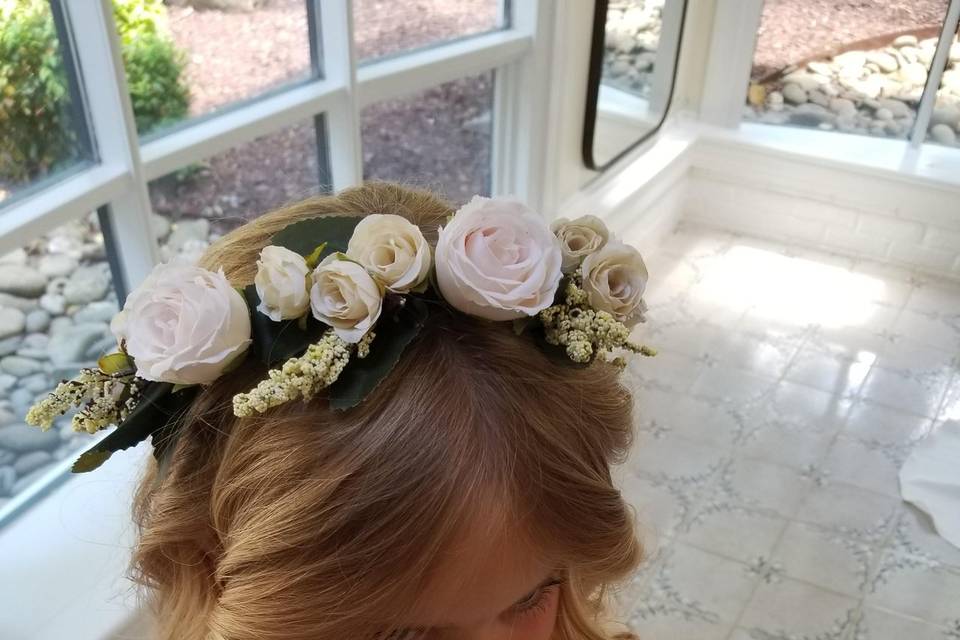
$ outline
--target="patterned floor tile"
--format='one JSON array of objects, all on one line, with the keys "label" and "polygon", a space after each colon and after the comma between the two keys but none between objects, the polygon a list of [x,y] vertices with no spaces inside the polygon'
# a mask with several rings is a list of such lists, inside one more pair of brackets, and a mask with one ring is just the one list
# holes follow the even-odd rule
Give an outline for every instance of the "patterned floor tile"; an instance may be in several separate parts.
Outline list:
[{"label": "patterned floor tile", "polygon": [[760,584],[740,620],[740,625],[746,631],[738,632],[739,636],[759,640],[846,640],[857,622],[858,604],[856,599],[789,579],[784,579],[776,582]]},{"label": "patterned floor tile", "polygon": [[953,640],[960,637],[960,626],[955,627],[953,632],[948,628],[934,625],[913,619],[902,617],[892,613],[868,607],[863,610],[859,626],[853,640]]}]

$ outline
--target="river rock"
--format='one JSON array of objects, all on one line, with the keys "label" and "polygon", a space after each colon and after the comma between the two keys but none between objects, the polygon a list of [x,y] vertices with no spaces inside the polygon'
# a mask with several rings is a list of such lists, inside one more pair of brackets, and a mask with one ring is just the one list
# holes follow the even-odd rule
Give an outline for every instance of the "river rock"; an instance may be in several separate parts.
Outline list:
[{"label": "river rock", "polygon": [[819,126],[822,124],[834,125],[835,117],[829,110],[819,105],[808,103],[797,106],[790,115],[790,122],[802,126]]},{"label": "river rock", "polygon": [[22,336],[16,335],[4,339],[0,339],[0,357],[15,353],[20,346],[22,341]]},{"label": "river rock", "polygon": [[15,308],[10,308],[0,307],[0,338],[5,338],[11,336],[20,334],[24,329],[26,325],[26,316],[23,311]]},{"label": "river rock", "polygon": [[888,53],[881,51],[873,51],[866,53],[866,60],[876,65],[882,71],[887,73],[896,71],[899,67],[899,64],[896,57]]},{"label": "river rock", "polygon": [[880,98],[878,101],[879,107],[887,109],[892,113],[894,117],[907,117],[912,113],[910,108],[902,101],[889,98]]},{"label": "river rock", "polygon": [[[851,117],[855,115],[857,111],[854,102],[848,99],[842,98],[832,98],[829,103],[829,109],[840,116]],[[849,124],[853,126],[852,119]]]},{"label": "river rock", "polygon": [[948,56],[950,62],[960,62],[960,42],[955,42],[951,45]]},{"label": "river rock", "polygon": [[877,120],[884,121],[889,121],[893,119],[893,113],[889,109],[885,108],[880,108],[875,112],[875,116]]},{"label": "river rock", "polygon": [[27,264],[28,258],[26,251],[22,248],[18,248],[0,257],[0,264],[5,264],[18,265],[22,266]]},{"label": "river rock", "polygon": [[69,276],[78,266],[77,262],[72,256],[61,254],[47,254],[40,258],[37,265],[37,269],[44,275],[49,278]]},{"label": "river rock", "polygon": [[40,450],[30,452],[19,457],[13,465],[14,471],[20,476],[24,476],[39,468],[50,464],[54,459],[52,455],[47,451]]},{"label": "river rock", "polygon": [[29,332],[38,332],[45,331],[50,325],[51,316],[47,311],[40,309],[36,309],[26,314],[25,319],[25,329]]},{"label": "river rock", "polygon": [[40,297],[40,305],[42,309],[53,315],[61,315],[65,312],[66,306],[66,300],[62,294],[47,293]]},{"label": "river rock", "polygon": [[44,293],[47,282],[43,275],[30,267],[12,264],[0,264],[0,292],[8,293],[14,295],[27,298],[35,298],[40,296]]},{"label": "river rock", "polygon": [[916,36],[908,34],[909,35],[902,35],[896,38],[893,43],[893,47],[902,48],[906,46],[915,46],[918,44],[918,40]]},{"label": "river rock", "polygon": [[63,291],[64,300],[69,304],[85,304],[103,299],[110,287],[110,276],[108,266],[104,263],[79,267],[70,277]]},{"label": "river rock", "polygon": [[11,375],[22,377],[41,372],[43,371],[43,367],[42,363],[32,359],[16,355],[11,355],[0,358],[0,370]]},{"label": "river rock", "polygon": [[115,352],[117,349],[117,341],[114,336],[108,335],[91,345],[85,354],[85,359],[92,362],[98,360],[103,355]]},{"label": "river rock", "polygon": [[916,62],[905,65],[899,72],[901,78],[906,82],[913,85],[922,85],[926,82],[927,74],[927,69],[922,63]]},{"label": "river rock", "polygon": [[865,53],[861,51],[849,51],[834,57],[833,61],[838,67],[841,73],[848,75],[859,76],[867,58]]},{"label": "river rock", "polygon": [[157,240],[162,240],[167,237],[171,230],[171,223],[167,217],[159,214],[153,213],[151,216],[151,226]]},{"label": "river rock", "polygon": [[945,124],[937,124],[930,128],[930,136],[937,142],[941,144],[950,145],[956,144],[957,139],[956,134],[952,128]]},{"label": "river rock", "polygon": [[109,301],[98,301],[90,304],[77,312],[73,315],[73,320],[77,323],[104,322],[109,323],[118,310],[116,303]]},{"label": "river rock", "polygon": [[816,89],[830,82],[830,78],[828,77],[803,71],[794,71],[784,77],[785,84],[795,84],[805,91]]},{"label": "river rock", "polygon": [[85,362],[85,355],[90,347],[110,331],[105,323],[83,323],[74,325],[52,335],[47,346],[47,352],[52,364],[59,366]]},{"label": "river rock", "polygon": [[38,394],[48,391],[56,385],[43,373],[38,373],[33,375],[25,377],[20,380],[21,387],[33,393]]},{"label": "river rock", "polygon": [[785,85],[782,91],[784,98],[789,102],[796,104],[804,104],[807,100],[807,92],[797,84],[790,83],[790,84]]},{"label": "river rock", "polygon": [[18,378],[10,374],[2,373],[0,376],[0,394],[6,393],[15,386],[16,386],[18,382]]},{"label": "river rock", "polygon": [[815,104],[826,107],[829,105],[830,99],[823,91],[818,89],[816,90],[812,90],[808,92],[808,97],[809,101]]},{"label": "river rock", "polygon": [[15,454],[9,451],[0,448],[0,466],[10,465],[16,458]]},{"label": "river rock", "polygon": [[10,466],[5,465],[0,467],[0,496],[9,496],[13,494],[15,484],[17,476],[15,470]]},{"label": "river rock", "polygon": [[194,219],[186,219],[178,221],[173,227],[167,241],[167,245],[171,251],[178,252],[190,241],[198,241],[207,242],[210,226],[209,220],[201,218]]},{"label": "river rock", "polygon": [[37,299],[31,299],[0,292],[0,306],[5,307],[18,309],[22,311],[27,312],[37,308],[38,304]]},{"label": "river rock", "polygon": [[26,453],[37,450],[50,450],[56,448],[60,441],[58,433],[53,429],[45,431],[22,423],[18,423],[0,427],[0,448],[12,451],[16,453]]},{"label": "river rock", "polygon": [[953,127],[960,125],[960,106],[949,105],[938,106],[934,108],[931,117],[931,123],[935,125],[938,124],[944,124]]}]

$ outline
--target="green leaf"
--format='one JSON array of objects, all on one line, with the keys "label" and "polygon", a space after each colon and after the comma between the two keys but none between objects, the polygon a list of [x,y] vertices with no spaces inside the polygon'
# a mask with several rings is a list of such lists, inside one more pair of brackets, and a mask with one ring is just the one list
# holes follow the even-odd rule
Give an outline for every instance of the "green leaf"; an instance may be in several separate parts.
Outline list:
[{"label": "green leaf", "polygon": [[316,247],[310,254],[306,256],[305,261],[307,265],[310,269],[314,269],[320,262],[324,251],[328,243],[327,242],[323,242]]},{"label": "green leaf", "polygon": [[251,313],[251,332],[253,353],[260,361],[269,366],[302,354],[310,344],[318,341],[327,327],[309,315],[303,318],[286,320],[276,322],[256,309],[260,302],[255,285],[248,285],[243,292]]},{"label": "green leaf", "polygon": [[429,314],[428,306],[424,301],[414,297],[405,297],[405,303],[392,314],[381,318],[374,328],[376,335],[371,345],[369,355],[364,359],[355,358],[351,360],[335,383],[329,387],[329,399],[331,408],[338,410],[346,410],[357,405],[385,379],[399,361],[405,349],[423,328]]},{"label": "green leaf", "polygon": [[199,386],[176,393],[172,393],[173,385],[169,383],[152,382],[145,387],[139,402],[128,418],[106,437],[82,454],[73,465],[71,469],[72,473],[82,473],[96,469],[116,451],[133,447],[160,430],[167,428],[174,428],[179,423],[196,394]]},{"label": "green leaf", "polygon": [[136,371],[133,359],[126,354],[119,352],[103,355],[98,361],[98,367],[100,371],[108,375],[123,374],[132,374]]},{"label": "green leaf", "polygon": [[302,255],[315,259],[318,263],[329,254],[339,252],[345,252],[349,241],[357,224],[361,221],[362,217],[342,216],[322,216],[307,219],[289,225],[274,235],[271,241],[273,245],[284,247]]}]

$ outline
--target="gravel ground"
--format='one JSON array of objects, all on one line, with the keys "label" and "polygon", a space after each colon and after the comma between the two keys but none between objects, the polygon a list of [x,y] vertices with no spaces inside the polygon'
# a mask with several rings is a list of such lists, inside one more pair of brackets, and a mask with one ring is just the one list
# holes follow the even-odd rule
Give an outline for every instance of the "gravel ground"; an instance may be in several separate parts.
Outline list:
[{"label": "gravel ground", "polygon": [[[848,44],[894,33],[915,32],[923,28],[937,27],[942,21],[947,7],[947,0],[765,0],[754,60],[753,78],[761,77],[794,63],[814,57],[828,57],[845,49]],[[882,38],[884,44],[893,38]]]}]

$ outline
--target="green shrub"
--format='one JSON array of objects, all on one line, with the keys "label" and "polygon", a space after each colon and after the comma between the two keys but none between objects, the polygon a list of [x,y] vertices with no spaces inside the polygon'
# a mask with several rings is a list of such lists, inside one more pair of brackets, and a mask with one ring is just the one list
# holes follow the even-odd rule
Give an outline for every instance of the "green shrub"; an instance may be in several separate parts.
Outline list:
[{"label": "green shrub", "polygon": [[[0,181],[20,182],[41,175],[74,158],[77,152],[77,139],[71,119],[68,89],[57,37],[47,0],[0,0]],[[190,96],[182,78],[184,58],[162,27],[166,9],[160,0],[114,0],[115,16],[133,109],[138,131],[146,133],[165,123],[183,118],[187,112]]]}]

